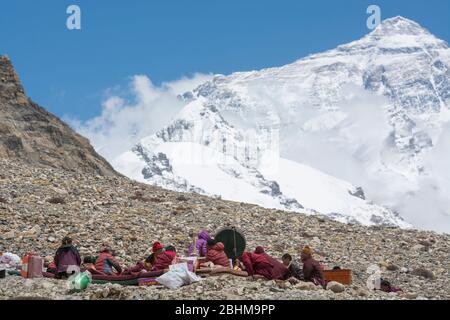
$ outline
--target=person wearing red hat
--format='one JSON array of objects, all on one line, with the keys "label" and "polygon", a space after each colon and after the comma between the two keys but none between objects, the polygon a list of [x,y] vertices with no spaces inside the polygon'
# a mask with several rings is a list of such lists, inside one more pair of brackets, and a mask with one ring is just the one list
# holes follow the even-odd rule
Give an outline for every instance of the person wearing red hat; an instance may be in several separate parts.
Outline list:
[{"label": "person wearing red hat", "polygon": [[155,262],[153,265],[152,271],[168,270],[170,266],[176,257],[176,251],[175,247],[170,245],[165,248],[161,249],[161,253],[157,254],[156,257]]},{"label": "person wearing red hat", "polygon": [[[158,261],[158,256],[159,256],[163,253],[164,249],[160,242],[154,242],[152,246],[152,253],[144,260],[139,262],[134,266],[126,269],[122,274],[125,275],[133,275],[138,276],[140,273],[145,272],[155,271],[156,261]],[[162,260],[164,261],[168,260],[163,257]],[[156,266],[160,268],[160,265]],[[165,265],[161,266],[165,268]]]},{"label": "person wearing red hat", "polygon": [[157,255],[158,254],[162,252],[163,251],[163,247],[161,243],[159,242],[155,242],[152,247],[152,252]]}]

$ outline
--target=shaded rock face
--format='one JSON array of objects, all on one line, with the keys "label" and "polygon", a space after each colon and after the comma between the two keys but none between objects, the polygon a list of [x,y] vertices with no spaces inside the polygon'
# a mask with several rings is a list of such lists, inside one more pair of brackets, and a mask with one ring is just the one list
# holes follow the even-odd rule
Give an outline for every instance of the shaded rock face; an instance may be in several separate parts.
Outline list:
[{"label": "shaded rock face", "polygon": [[113,175],[117,174],[109,164],[100,156],[94,150],[87,139],[77,134],[66,124],[30,100],[26,95],[18,77],[8,57],[0,57],[0,158],[14,159],[19,158],[31,164],[37,163],[69,170],[80,170],[101,175]]}]

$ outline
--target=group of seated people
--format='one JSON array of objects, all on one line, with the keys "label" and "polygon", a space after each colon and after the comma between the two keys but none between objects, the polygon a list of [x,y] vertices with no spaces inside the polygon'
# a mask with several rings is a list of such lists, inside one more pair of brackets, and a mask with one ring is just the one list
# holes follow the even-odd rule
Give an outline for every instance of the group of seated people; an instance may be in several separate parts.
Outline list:
[{"label": "group of seated people", "polygon": [[[200,263],[197,269],[198,273],[229,273],[241,276],[246,276],[251,279],[264,278],[270,280],[287,280],[294,283],[300,281],[309,281],[321,286],[325,284],[321,266],[312,256],[312,250],[307,246],[300,251],[302,267],[295,263],[290,254],[283,254],[281,262],[267,254],[263,247],[259,246],[252,252],[245,252],[233,262],[226,254],[224,244],[210,237],[207,231],[201,231],[197,239],[186,251],[187,256],[198,256]],[[72,266],[78,266],[83,270],[104,275],[131,275],[138,276],[142,273],[168,270],[170,265],[177,261],[176,247],[170,245],[165,247],[159,242],[155,242],[152,246],[152,253],[145,259],[132,267],[124,269],[114,255],[113,251],[109,245],[103,244],[100,249],[97,257],[86,256],[81,263],[80,255],[69,237],[65,237],[55,255],[54,260],[48,267],[47,271],[53,273],[58,279],[67,278],[73,271]]]}]

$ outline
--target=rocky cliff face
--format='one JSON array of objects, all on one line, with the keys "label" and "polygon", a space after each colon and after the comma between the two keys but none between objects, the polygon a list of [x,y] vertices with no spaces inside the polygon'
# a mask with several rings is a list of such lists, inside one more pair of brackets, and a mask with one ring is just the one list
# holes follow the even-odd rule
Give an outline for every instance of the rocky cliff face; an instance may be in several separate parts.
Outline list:
[{"label": "rocky cliff face", "polygon": [[116,175],[114,169],[100,156],[94,150],[87,139],[79,135],[63,122],[29,99],[26,95],[18,77],[9,59],[2,56],[0,60],[0,158],[15,159],[19,158],[30,164],[42,164],[47,166],[63,168],[69,170],[77,170],[104,175]]}]

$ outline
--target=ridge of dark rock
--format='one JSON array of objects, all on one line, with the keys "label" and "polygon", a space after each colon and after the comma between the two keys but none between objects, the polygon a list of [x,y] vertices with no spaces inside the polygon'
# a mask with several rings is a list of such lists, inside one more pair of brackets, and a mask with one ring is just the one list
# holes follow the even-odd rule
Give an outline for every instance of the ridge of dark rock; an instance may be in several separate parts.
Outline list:
[{"label": "ridge of dark rock", "polygon": [[19,78],[9,58],[5,56],[0,56],[0,158],[13,159],[21,159],[30,164],[43,164],[47,166],[61,168],[73,171],[79,170],[100,175],[118,175],[106,160],[98,154],[90,144],[89,140],[78,134],[65,123],[27,97]]}]

